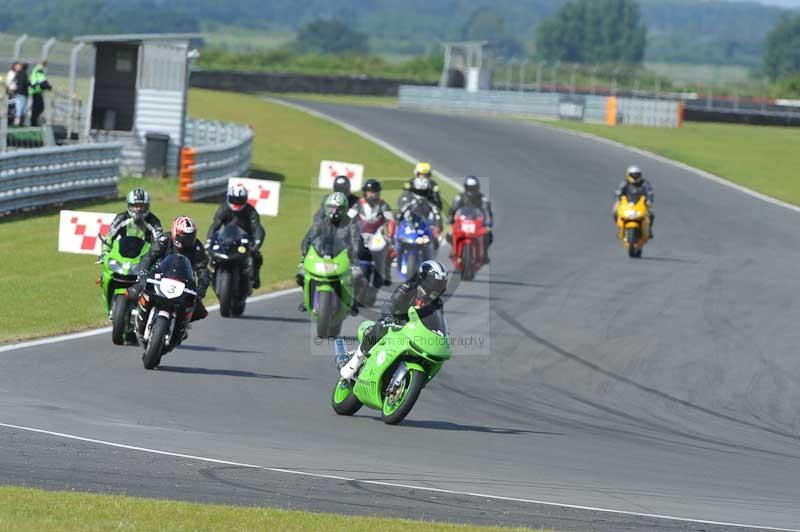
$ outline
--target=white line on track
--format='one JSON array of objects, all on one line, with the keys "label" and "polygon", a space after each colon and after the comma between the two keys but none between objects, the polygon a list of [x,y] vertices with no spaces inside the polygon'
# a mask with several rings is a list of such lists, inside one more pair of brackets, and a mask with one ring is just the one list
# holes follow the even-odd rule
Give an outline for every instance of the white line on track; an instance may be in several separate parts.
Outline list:
[{"label": "white line on track", "polygon": [[[104,334],[111,331],[111,327],[104,327],[102,328],[92,329],[80,332],[55,336],[0,346],[0,353],[55,343],[73,340]],[[278,298],[290,294],[299,292],[300,288],[291,288],[248,298],[246,302],[251,303]],[[215,304],[206,308],[210,313],[219,309],[219,305]]]},{"label": "white line on track", "polygon": [[644,149],[624,144],[620,142],[586,132],[571,130],[537,122],[527,121],[537,127],[550,130],[598,142],[647,157],[662,163],[671,165],[694,174],[704,179],[709,180],[770,204],[800,213],[800,206],[789,203],[738,184],[706,171],[678,161],[665,157]]},{"label": "white line on track", "polygon": [[[134,446],[41,429],[0,422],[1,427],[37,433],[118,448],[160,455],[261,470],[278,473],[320,478],[435,493],[482,498],[492,500],[542,505],[611,514],[710,525],[736,527],[782,532],[800,532],[800,529],[793,529],[725,522],[629,511],[486,494],[354,478],[257,465]],[[565,130],[551,126],[536,124],[538,126],[597,141],[640,154],[681,168],[764,201],[799,212],[800,208],[741,186],[709,173],[641,149],[632,147],[587,133]],[[290,107],[335,124],[374,143],[412,163],[417,161],[411,155],[355,126],[326,114],[292,103],[265,96],[267,101]],[[0,347],[0,353],[14,350],[103,334],[110,331],[110,327],[13,344]],[[248,298],[248,302],[253,302],[274,299],[299,291],[299,287]],[[461,185],[450,177],[439,174],[436,175],[458,189]],[[218,310],[219,305],[212,305],[208,311]]]},{"label": "white line on track", "polygon": [[667,515],[637,512],[536,500],[438,488],[347,477],[327,474],[322,474],[290,469],[271,467],[161,450],[129,445],[36,428],[0,422],[0,427],[42,434],[133,451],[218,464],[261,470],[270,472],[374,485],[383,487],[413,490],[459,496],[474,497],[492,500],[539,505],[645,518],[711,525],[746,528],[761,530],[784,532],[800,532],[800,529],[782,528],[679,517]]},{"label": "white line on track", "polygon": [[[419,160],[406,152],[391,144],[373,135],[358,127],[325,113],[290,102],[267,96],[262,97],[271,103],[286,106],[332,123],[377,145],[405,160],[412,164],[416,164]],[[439,172],[434,169],[433,172],[435,176],[446,182],[458,190],[460,190],[462,185],[454,179]]]}]

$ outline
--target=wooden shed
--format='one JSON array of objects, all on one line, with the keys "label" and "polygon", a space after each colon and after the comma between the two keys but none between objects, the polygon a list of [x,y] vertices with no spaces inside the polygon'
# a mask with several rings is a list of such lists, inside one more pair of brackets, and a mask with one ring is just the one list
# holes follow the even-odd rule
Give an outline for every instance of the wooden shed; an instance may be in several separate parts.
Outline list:
[{"label": "wooden shed", "polygon": [[200,38],[198,34],[120,34],[116,35],[91,35],[75,37],[75,41],[92,45],[95,50],[95,63],[91,78],[84,134],[99,141],[115,141],[124,143],[122,172],[127,175],[140,175],[144,174],[176,176],[178,172],[180,150],[184,143],[190,55],[189,46],[192,39]]}]

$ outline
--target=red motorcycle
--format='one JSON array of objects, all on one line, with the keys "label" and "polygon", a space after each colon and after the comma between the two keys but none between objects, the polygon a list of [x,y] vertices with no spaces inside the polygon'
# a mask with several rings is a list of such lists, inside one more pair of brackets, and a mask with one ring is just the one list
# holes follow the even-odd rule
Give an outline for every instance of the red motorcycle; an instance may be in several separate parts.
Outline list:
[{"label": "red motorcycle", "polygon": [[458,210],[455,215],[453,225],[451,223],[453,256],[455,270],[461,272],[462,280],[471,281],[484,262],[484,236],[487,231],[484,221],[484,215],[482,209],[466,207]]}]

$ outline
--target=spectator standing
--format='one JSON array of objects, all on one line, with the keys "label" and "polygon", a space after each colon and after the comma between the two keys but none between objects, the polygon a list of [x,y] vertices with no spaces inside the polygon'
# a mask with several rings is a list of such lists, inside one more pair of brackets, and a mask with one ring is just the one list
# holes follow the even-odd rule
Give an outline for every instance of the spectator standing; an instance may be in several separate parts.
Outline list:
[{"label": "spectator standing", "polygon": [[15,79],[16,84],[15,103],[15,125],[20,126],[25,126],[25,114],[27,103],[28,94],[30,87],[30,82],[27,71],[28,65],[27,63],[18,63],[17,73]]},{"label": "spectator standing", "polygon": [[47,60],[42,60],[39,64],[35,65],[31,73],[30,80],[30,93],[32,98],[31,125],[35,127],[40,126],[39,119],[45,108],[43,91],[48,91],[52,89],[46,75],[45,69],[47,65]]},{"label": "spectator standing", "polygon": [[8,107],[8,123],[9,125],[13,124],[15,115],[14,110],[14,101],[16,90],[16,77],[18,65],[17,61],[10,64],[10,68],[5,78],[4,83],[5,89],[9,100]]}]

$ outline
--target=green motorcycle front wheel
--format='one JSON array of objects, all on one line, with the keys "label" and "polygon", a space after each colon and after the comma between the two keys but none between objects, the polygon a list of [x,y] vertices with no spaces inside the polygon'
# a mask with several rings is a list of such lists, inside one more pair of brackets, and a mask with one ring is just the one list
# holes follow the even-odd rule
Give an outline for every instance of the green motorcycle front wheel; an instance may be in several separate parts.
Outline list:
[{"label": "green motorcycle front wheel", "polygon": [[394,425],[400,423],[409,414],[417,400],[424,386],[425,380],[425,374],[416,370],[409,370],[396,390],[385,395],[382,408],[382,420],[387,424]]},{"label": "green motorcycle front wheel", "polygon": [[125,341],[126,331],[126,327],[129,317],[127,299],[124,294],[117,294],[113,296],[111,312],[112,326],[112,342],[116,345],[123,345]]},{"label": "green motorcycle front wheel", "polygon": [[362,407],[362,403],[358,399],[353,392],[351,383],[343,379],[339,379],[336,384],[333,391],[331,403],[333,410],[339,415],[351,416],[357,412]]}]

